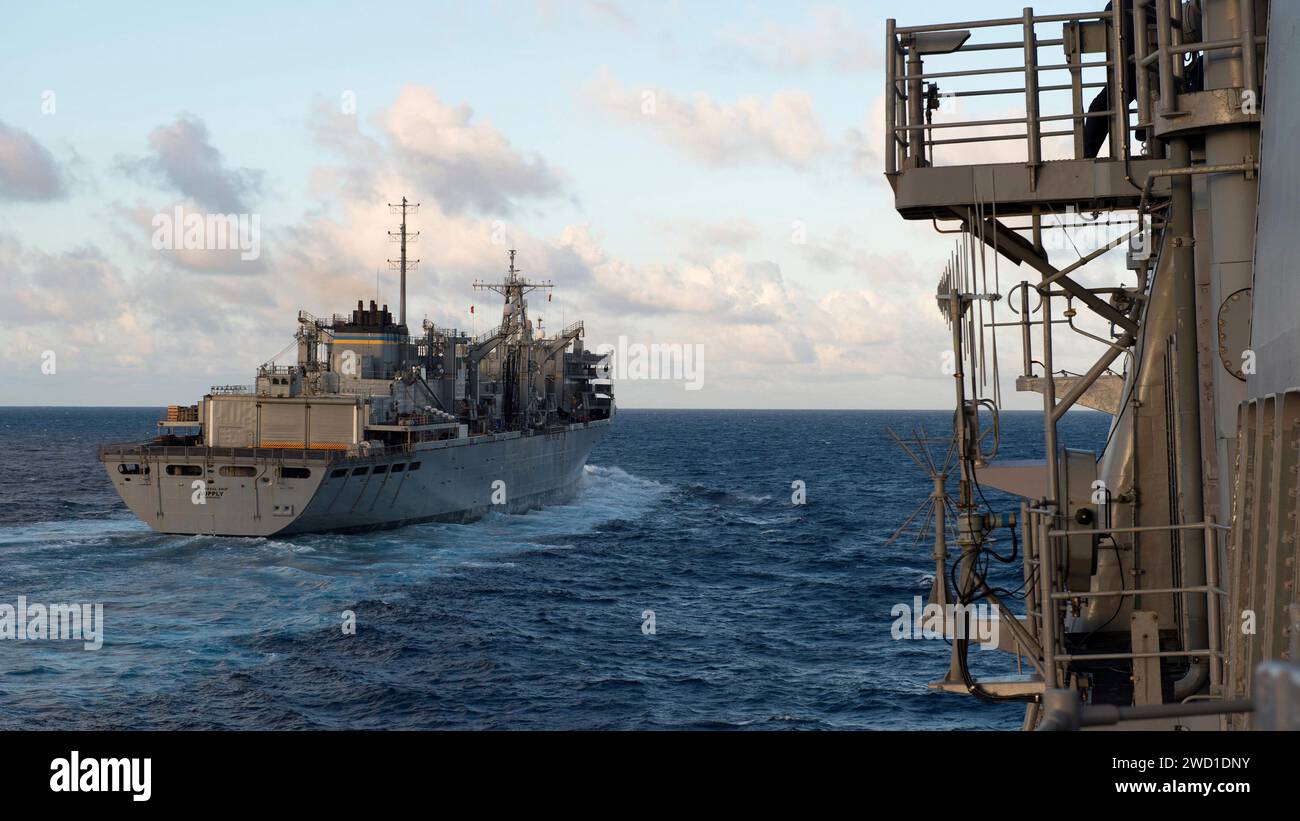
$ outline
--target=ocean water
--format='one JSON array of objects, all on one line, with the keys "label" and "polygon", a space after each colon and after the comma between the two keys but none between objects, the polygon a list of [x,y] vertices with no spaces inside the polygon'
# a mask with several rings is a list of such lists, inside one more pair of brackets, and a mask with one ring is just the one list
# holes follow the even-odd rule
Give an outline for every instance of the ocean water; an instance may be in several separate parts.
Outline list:
[{"label": "ocean water", "polygon": [[[314,535],[268,540],[158,535],[128,514],[93,457],[95,443],[147,437],[161,409],[0,408],[0,603],[103,603],[106,637],[100,650],[84,650],[80,642],[0,640],[0,728],[336,728],[683,729],[1016,728],[1023,710],[926,690],[948,667],[944,641],[894,641],[889,609],[929,590],[929,544],[885,540],[930,490],[929,481],[887,438],[887,426],[905,432],[920,424],[936,436],[952,424],[949,412],[717,411],[622,411],[587,465],[578,501],[519,516],[493,515],[469,525],[430,524],[367,535]],[[1040,413],[1003,414],[1003,457],[1041,456]],[[1083,412],[1068,414],[1061,431],[1069,447],[1100,448],[1109,417]],[[976,675],[1006,671],[1001,653],[971,653]],[[794,481],[806,483],[807,504],[791,504]],[[356,613],[355,636],[340,629],[343,610]],[[989,491],[994,508],[1013,509],[1010,501]],[[643,632],[646,610],[654,612],[654,634]]]}]

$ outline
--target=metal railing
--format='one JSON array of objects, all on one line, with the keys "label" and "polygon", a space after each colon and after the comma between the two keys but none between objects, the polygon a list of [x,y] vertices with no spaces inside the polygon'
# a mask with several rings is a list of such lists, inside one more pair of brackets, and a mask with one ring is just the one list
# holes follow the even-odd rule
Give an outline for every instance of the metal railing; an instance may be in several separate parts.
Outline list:
[{"label": "metal railing", "polygon": [[[1042,162],[1042,141],[1047,138],[1075,137],[1076,154],[1082,154],[1083,122],[1090,116],[1111,118],[1109,133],[1116,133],[1126,118],[1119,106],[1088,113],[1083,105],[1085,90],[1114,86],[1114,78],[1123,72],[1111,71],[1115,49],[1107,45],[1103,59],[1084,59],[1084,24],[1106,25],[1119,19],[1120,11],[1037,15],[1028,7],[1020,17],[917,26],[899,27],[891,18],[886,25],[886,172],[892,174],[902,169],[934,165],[934,146],[1021,140],[1026,142],[1025,161],[1033,166]],[[940,100],[992,96],[1019,96],[1025,115],[935,122],[932,115]],[[924,57],[1016,52],[1021,64],[986,67],[969,67],[942,71],[926,70]],[[940,92],[938,85],[929,81],[1019,73],[1023,81],[999,87]],[[1017,28],[1018,39],[967,44],[972,29],[983,30]],[[1070,92],[1069,109],[1043,111],[1043,94]],[[1065,52],[1064,62],[1039,63],[1039,48],[1061,45]],[[1107,81],[1085,81],[1084,71],[1099,68],[1107,70]],[[954,129],[978,130],[974,133],[948,138],[935,138],[935,133]],[[1023,130],[994,134],[978,131],[992,126],[1024,126]],[[1068,80],[1043,82],[1042,75],[1066,72]],[[1069,123],[1070,129],[1043,131],[1043,123]],[[1039,35],[1050,26],[1053,30],[1049,35]]]},{"label": "metal railing", "polygon": [[[1140,28],[1135,31],[1134,58],[1138,88],[1139,120],[1150,123],[1150,108],[1143,109],[1144,103],[1149,104],[1150,97],[1141,91],[1159,90],[1160,112],[1167,115],[1178,111],[1177,84],[1185,78],[1184,56],[1201,56],[1212,51],[1241,49],[1243,90],[1254,96],[1258,93],[1256,48],[1266,43],[1268,38],[1255,32],[1256,0],[1239,0],[1238,14],[1240,23],[1239,36],[1211,41],[1183,42],[1183,31],[1187,28],[1181,18],[1182,3],[1166,3],[1155,0],[1135,0],[1135,21],[1141,10],[1154,5],[1156,20],[1157,45],[1154,51],[1150,50],[1150,43],[1145,30]],[[1148,71],[1155,71],[1157,84],[1152,88]]]},{"label": "metal railing", "polygon": [[1250,714],[1255,729],[1300,731],[1300,665],[1295,662],[1300,656],[1300,604],[1292,603],[1287,609],[1290,631],[1289,660],[1265,661],[1255,669],[1254,688],[1250,698],[1211,697],[1171,704],[1141,705],[1130,706],[1098,704],[1083,705],[1076,690],[1065,688],[1044,690],[1042,701],[1043,714],[1037,728],[1041,731],[1066,731],[1113,725],[1128,721],[1170,720],[1206,716],[1227,717],[1234,714]]},{"label": "metal railing", "polygon": [[[885,171],[892,176],[902,170],[935,165],[934,147],[1008,141],[1025,141],[1024,162],[1032,167],[1043,163],[1043,140],[1072,137],[1074,159],[1085,159],[1085,121],[1105,117],[1110,159],[1128,160],[1131,153],[1130,134],[1153,126],[1152,102],[1165,117],[1178,111],[1178,95],[1187,78],[1184,61],[1218,50],[1242,50],[1244,93],[1258,95],[1256,48],[1268,40],[1255,32],[1255,0],[1240,0],[1240,36],[1203,42],[1185,42],[1180,0],[1133,0],[1130,20],[1124,20],[1124,3],[1115,3],[1110,11],[1036,15],[1030,7],[1019,17],[900,27],[893,18],[886,21],[885,84]],[[1025,114],[935,122],[934,113],[943,99],[1018,96]],[[937,80],[1020,74],[1022,81],[998,87],[940,91]],[[1015,28],[1016,39],[969,43],[972,30],[984,31]],[[986,66],[977,57],[1013,51],[1022,64]],[[1093,112],[1085,108],[1085,92],[1105,88],[1106,105]],[[1039,48],[1061,46],[1065,61],[1040,63]],[[940,71],[928,69],[924,62],[942,57],[952,59],[957,67]],[[1069,105],[1056,103],[1053,94],[1069,92]],[[1070,127],[1044,131],[1044,124],[1063,123]],[[1136,122],[1126,101],[1136,98]],[[1161,156],[1159,143],[1152,143],[1153,156]],[[989,127],[1002,127],[1005,133],[986,133]],[[1095,79],[1097,69],[1104,69],[1104,79]],[[941,135],[962,129],[950,138]],[[1007,132],[1006,126],[1024,126]]]},{"label": "metal railing", "polygon": [[430,320],[426,319],[422,322],[422,327],[425,333],[425,337],[412,337],[412,340],[418,340],[423,341],[430,336],[440,336],[452,339],[458,339],[462,337],[469,338],[467,334],[458,329],[451,328],[440,326]]},{"label": "metal railing", "polygon": [[[1220,541],[1231,529],[1211,521],[1183,524],[1059,530],[1052,527],[1059,515],[1055,509],[1025,506],[1027,621],[1043,652],[1043,670],[1047,689],[1055,688],[1065,677],[1062,668],[1072,662],[1109,660],[1126,661],[1153,658],[1205,658],[1208,665],[1211,696],[1222,696],[1222,667],[1225,654],[1222,645],[1220,613],[1228,595],[1218,581]],[[1152,652],[1070,653],[1064,649],[1064,615],[1061,609],[1062,602],[1105,598],[1168,595],[1179,596],[1200,594],[1206,597],[1207,647]],[[1056,543],[1072,537],[1191,531],[1202,531],[1206,579],[1205,584],[1090,590],[1066,590],[1059,582],[1063,565],[1057,561]]]},{"label": "metal railing", "polygon": [[505,332],[508,333],[510,329],[497,324],[482,332],[470,340],[470,345],[476,347],[484,344]]},{"label": "metal railing", "polygon": [[96,450],[97,458],[113,457],[134,458],[172,458],[191,461],[207,461],[213,459],[241,458],[264,459],[298,459],[322,461],[331,461],[346,456],[346,451],[297,448],[248,448],[156,445],[147,443],[100,444]]}]

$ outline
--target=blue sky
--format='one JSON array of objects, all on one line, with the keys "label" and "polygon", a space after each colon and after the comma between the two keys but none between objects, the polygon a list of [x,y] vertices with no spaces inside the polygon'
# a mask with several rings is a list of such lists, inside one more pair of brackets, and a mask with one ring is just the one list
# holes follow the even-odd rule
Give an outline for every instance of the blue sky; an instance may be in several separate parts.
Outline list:
[{"label": "blue sky", "polygon": [[[386,263],[387,202],[407,195],[426,204],[411,226],[421,231],[422,268],[412,286],[413,315],[468,326],[497,306],[475,302],[470,280],[499,273],[505,253],[485,240],[494,225],[504,226],[527,271],[556,280],[553,326],[583,316],[591,344],[618,339],[705,345],[706,389],[692,393],[673,383],[620,384],[621,404],[656,407],[943,407],[951,385],[938,368],[946,333],[930,295],[951,241],[896,216],[880,170],[879,57],[885,16],[916,24],[968,18],[970,3],[644,3],[499,1],[427,3],[26,4],[8,9],[0,70],[0,284],[19,295],[0,315],[4,404],[158,404],[193,400],[211,384],[249,381],[254,368],[290,341],[296,307],[328,315],[373,294],[378,270],[381,298],[396,303]],[[149,246],[149,215],[234,201],[261,220],[263,254],[254,264],[186,258]],[[58,354],[56,374],[40,371],[45,352]],[[1039,3],[1039,11],[1078,10],[1065,3]],[[653,94],[653,114],[640,107]]]}]

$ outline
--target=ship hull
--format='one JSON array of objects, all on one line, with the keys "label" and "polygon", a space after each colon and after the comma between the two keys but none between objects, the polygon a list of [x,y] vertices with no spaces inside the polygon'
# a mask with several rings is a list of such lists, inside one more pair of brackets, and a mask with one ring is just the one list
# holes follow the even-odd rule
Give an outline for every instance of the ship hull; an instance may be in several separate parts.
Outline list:
[{"label": "ship hull", "polygon": [[433,521],[468,522],[494,511],[517,513],[573,497],[590,451],[606,432],[611,420],[600,420],[527,435],[515,432],[423,443],[407,449],[368,456],[245,448],[181,448],[144,445],[102,448],[100,454],[111,481],[129,508],[154,529],[162,533],[257,537],[329,532],[362,532]]}]

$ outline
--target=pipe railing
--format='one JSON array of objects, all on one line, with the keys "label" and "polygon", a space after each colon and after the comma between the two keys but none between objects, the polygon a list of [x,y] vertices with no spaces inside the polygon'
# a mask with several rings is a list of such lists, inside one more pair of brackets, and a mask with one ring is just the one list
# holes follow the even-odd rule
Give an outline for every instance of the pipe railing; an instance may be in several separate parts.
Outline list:
[{"label": "pipe railing", "polygon": [[[1112,105],[1103,111],[1087,112],[1079,99],[1064,113],[1043,113],[1039,104],[1043,95],[1066,91],[1077,97],[1082,90],[1108,87],[1112,82],[1081,81],[1083,69],[1103,69],[1111,76],[1116,62],[1107,49],[1106,59],[1083,60],[1078,49],[1067,49],[1066,62],[1038,63],[1039,48],[1067,45],[1069,37],[1081,38],[1080,22],[1108,20],[1110,12],[1036,15],[1027,7],[1021,17],[918,26],[899,27],[894,19],[886,22],[886,172],[892,174],[903,168],[933,164],[933,148],[937,146],[1018,140],[1026,141],[1026,162],[1033,167],[1042,162],[1042,140],[1080,135],[1083,122],[1090,117],[1120,118],[1125,112]],[[1024,117],[996,117],[954,122],[934,122],[927,114],[925,81],[998,75],[1023,74],[1023,83],[987,89],[969,89],[944,92],[945,98],[968,98],[1018,94],[1024,99]],[[1018,51],[1022,65],[971,67],[961,70],[926,71],[922,67],[925,51],[916,44],[918,35],[969,33],[969,29],[1014,28],[1021,30],[1019,39],[961,45],[948,53],[965,55]],[[932,139],[934,129],[982,129],[999,126],[1025,126],[1005,135],[984,133],[947,139]],[[1071,73],[1071,82],[1040,82],[1041,74],[1062,71]],[[1043,131],[1042,124],[1052,122],[1071,122],[1072,129]],[[1063,27],[1041,38],[1038,30],[1051,24],[1073,28],[1072,33]]]},{"label": "pipe railing", "polygon": [[[1128,160],[1131,135],[1139,129],[1151,130],[1153,101],[1163,117],[1177,114],[1185,57],[1231,49],[1240,50],[1243,58],[1243,93],[1258,94],[1258,47],[1267,43],[1267,37],[1255,32],[1255,0],[1240,0],[1240,36],[1197,42],[1183,42],[1183,23],[1167,0],[1134,0],[1131,25],[1124,25],[1121,3],[1106,11],[1037,15],[1027,6],[1021,16],[901,27],[893,18],[886,22],[886,174],[933,164],[935,146],[1023,140],[1026,144],[1025,161],[1032,168],[1042,163],[1042,140],[1074,136],[1073,156],[1083,158],[1083,122],[1096,116],[1109,118],[1110,159]],[[1024,117],[999,117],[951,122],[932,122],[928,81],[986,76],[1023,73],[1024,83],[987,89],[966,89],[942,92],[945,99],[1016,95],[1023,97]],[[936,71],[923,68],[925,57],[993,54],[1020,51],[1024,65],[982,66]],[[1019,28],[1019,39],[1007,39],[926,50],[922,38],[935,35],[969,35],[972,30]],[[1082,48],[1086,25],[1106,25],[1105,59],[1084,60]],[[978,129],[1024,125],[1012,132],[932,139],[933,132],[943,129]],[[1069,113],[1044,114],[1040,106],[1045,93],[1070,92]],[[1083,91],[1108,88],[1111,104],[1101,111],[1086,111]],[[1039,64],[1038,49],[1056,46],[1065,48],[1066,62]],[[1070,83],[1039,83],[1043,72],[1069,71]],[[1073,124],[1073,130],[1042,131],[1041,123],[1065,121]],[[1084,70],[1105,69],[1106,81],[1083,81]],[[1132,94],[1137,100],[1136,121],[1125,104],[1115,105]],[[1132,62],[1133,78],[1118,68]],[[1134,43],[1124,42],[1125,29],[1132,29]],[[1152,155],[1161,157],[1159,144],[1151,143]],[[1050,26],[1047,38],[1038,33]],[[1136,88],[1125,88],[1132,78]]]},{"label": "pipe railing", "polygon": [[[1052,644],[1043,641],[1046,668],[1053,683],[1059,674],[1054,665],[1075,661],[1132,660],[1150,658],[1204,657],[1209,661],[1210,692],[1215,695],[1221,694],[1223,650],[1220,632],[1220,599],[1226,600],[1228,593],[1219,586],[1218,569],[1219,536],[1230,532],[1230,527],[1209,520],[1197,523],[1061,530],[1052,528],[1050,523],[1058,516],[1055,510],[1034,507],[1025,507],[1027,532],[1034,532],[1038,569],[1036,582],[1039,612],[1044,634],[1050,638]],[[1052,558],[1055,554],[1055,542],[1073,537],[1181,531],[1204,530],[1206,581],[1204,585],[1183,585],[1155,588],[1130,588],[1071,591],[1057,589],[1057,568]],[[1064,633],[1064,618],[1058,609],[1061,602],[1103,598],[1128,597],[1142,595],[1205,595],[1208,626],[1208,647],[1154,652],[1135,652],[1084,654],[1064,652],[1056,647],[1056,638]]]},{"label": "pipe railing", "polygon": [[344,450],[301,448],[208,447],[198,446],[156,445],[148,443],[131,443],[127,444],[106,444],[97,446],[96,455],[101,460],[106,457],[134,458],[161,457],[205,461],[213,459],[243,458],[264,459],[301,459],[327,461],[343,458],[346,454]]}]

